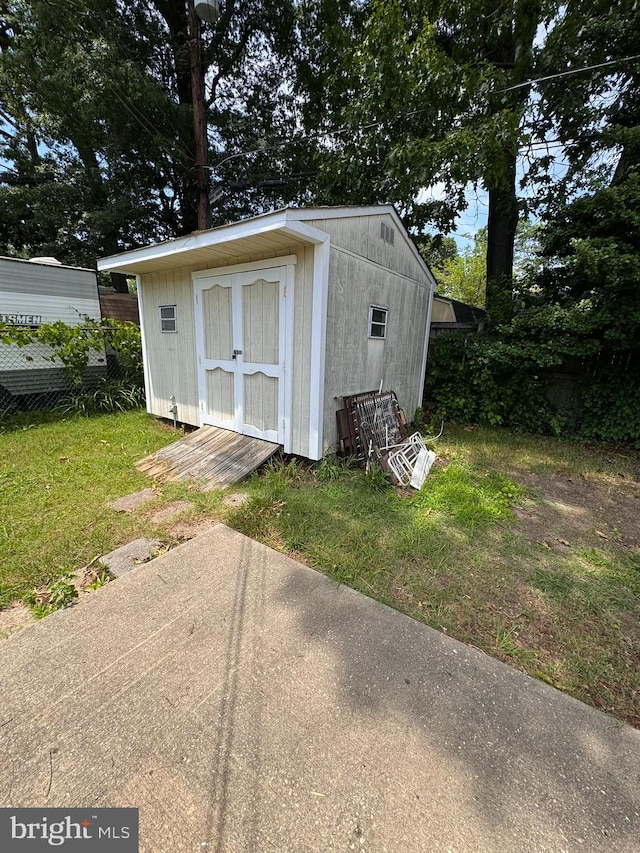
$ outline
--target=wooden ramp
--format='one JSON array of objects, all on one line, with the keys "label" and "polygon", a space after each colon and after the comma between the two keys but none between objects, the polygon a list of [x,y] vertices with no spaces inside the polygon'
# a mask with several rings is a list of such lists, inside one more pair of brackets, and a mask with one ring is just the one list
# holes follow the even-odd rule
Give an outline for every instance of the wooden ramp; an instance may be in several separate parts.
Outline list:
[{"label": "wooden ramp", "polygon": [[205,492],[226,486],[243,479],[277,451],[280,445],[211,426],[205,426],[137,462],[136,467],[142,472],[161,481],[196,481]]}]

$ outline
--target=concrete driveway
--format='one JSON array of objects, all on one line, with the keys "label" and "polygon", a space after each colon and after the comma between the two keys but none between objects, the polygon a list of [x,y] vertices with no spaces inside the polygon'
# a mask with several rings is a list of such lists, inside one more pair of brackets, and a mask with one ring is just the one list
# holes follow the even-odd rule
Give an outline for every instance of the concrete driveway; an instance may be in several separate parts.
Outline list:
[{"label": "concrete driveway", "polygon": [[355,851],[406,853],[640,851],[640,733],[490,658],[332,581],[220,525],[0,644],[0,806],[137,806],[140,811],[140,850],[148,853]]}]

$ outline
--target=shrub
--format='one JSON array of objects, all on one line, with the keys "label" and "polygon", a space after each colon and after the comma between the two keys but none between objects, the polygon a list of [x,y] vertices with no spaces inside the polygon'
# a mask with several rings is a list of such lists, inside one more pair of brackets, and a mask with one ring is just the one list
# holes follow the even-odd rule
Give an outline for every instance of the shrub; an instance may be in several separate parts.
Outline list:
[{"label": "shrub", "polygon": [[[425,404],[429,409],[432,421],[444,420],[506,427],[511,429],[535,433],[558,434],[567,429],[589,438],[640,443],[640,380],[638,376],[638,355],[636,351],[614,352],[598,337],[595,329],[589,329],[589,315],[579,305],[567,310],[550,307],[522,312],[509,326],[496,328],[493,333],[471,338],[455,335],[437,339],[431,346],[425,389]],[[572,411],[562,411],[552,405],[548,392],[554,370],[559,371],[569,358],[580,368],[575,377]]]},{"label": "shrub", "polygon": [[64,414],[78,414],[86,416],[99,413],[110,413],[123,412],[144,405],[144,389],[135,385],[131,385],[125,381],[101,378],[95,389],[81,393],[71,394],[58,406]]}]

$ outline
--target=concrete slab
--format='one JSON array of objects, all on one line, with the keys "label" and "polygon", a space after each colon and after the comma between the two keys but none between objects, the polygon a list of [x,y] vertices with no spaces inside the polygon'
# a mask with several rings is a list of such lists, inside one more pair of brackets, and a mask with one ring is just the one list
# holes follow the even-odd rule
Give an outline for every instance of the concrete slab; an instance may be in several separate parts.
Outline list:
[{"label": "concrete slab", "polygon": [[163,853],[201,850],[294,853],[355,850],[370,853],[562,853],[566,851],[638,851],[640,834],[640,733],[625,725],[375,602],[220,525],[7,640],[0,648],[0,806],[136,806],[140,808],[141,851]]},{"label": "concrete slab", "polygon": [[107,567],[112,574],[118,577],[129,572],[148,559],[162,544],[159,540],[143,538],[139,538],[100,557],[99,561]]}]

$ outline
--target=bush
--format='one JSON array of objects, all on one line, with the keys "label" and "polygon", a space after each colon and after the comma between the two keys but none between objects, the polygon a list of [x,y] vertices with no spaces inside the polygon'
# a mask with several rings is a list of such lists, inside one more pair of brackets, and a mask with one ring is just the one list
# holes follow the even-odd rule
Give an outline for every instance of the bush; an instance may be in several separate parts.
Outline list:
[{"label": "bush", "polygon": [[539,367],[515,346],[489,337],[466,338],[453,335],[437,340],[430,352],[426,385],[426,403],[433,421],[452,421],[503,426],[529,432],[553,432],[552,422],[555,414],[544,395],[544,386]]},{"label": "bush", "polygon": [[[577,317],[572,309],[561,323],[556,308],[551,311],[536,311],[521,315],[509,327],[498,327],[494,333],[470,338],[456,335],[435,339],[430,351],[424,397],[433,422],[442,420],[507,427],[514,430],[556,435],[570,427],[573,432],[589,438],[640,443],[640,380],[638,376],[638,356],[636,352],[614,353],[595,337],[588,337],[582,320],[572,329]],[[573,411],[562,411],[552,405],[548,392],[554,370],[559,371],[570,358],[581,368],[575,379]]]},{"label": "bush", "polygon": [[581,431],[586,437],[598,439],[640,443],[640,379],[637,374],[626,372],[619,374],[610,374],[588,384],[583,396],[584,411]]},{"label": "bush", "polygon": [[93,414],[122,412],[132,409],[141,407],[145,401],[143,388],[121,380],[101,379],[95,389],[70,395],[58,406],[64,414],[79,414],[85,416]]}]

